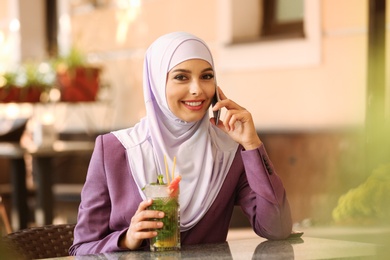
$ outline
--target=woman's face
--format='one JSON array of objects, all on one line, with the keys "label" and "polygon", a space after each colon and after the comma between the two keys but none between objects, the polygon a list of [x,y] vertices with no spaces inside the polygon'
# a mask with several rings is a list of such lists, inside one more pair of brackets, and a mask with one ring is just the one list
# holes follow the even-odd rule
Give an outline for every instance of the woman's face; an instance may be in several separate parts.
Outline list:
[{"label": "woman's face", "polygon": [[174,115],[187,122],[193,122],[201,120],[208,110],[215,92],[215,85],[214,72],[211,65],[207,61],[199,59],[192,59],[182,62],[174,67],[168,72],[166,86],[166,95],[169,108]]}]

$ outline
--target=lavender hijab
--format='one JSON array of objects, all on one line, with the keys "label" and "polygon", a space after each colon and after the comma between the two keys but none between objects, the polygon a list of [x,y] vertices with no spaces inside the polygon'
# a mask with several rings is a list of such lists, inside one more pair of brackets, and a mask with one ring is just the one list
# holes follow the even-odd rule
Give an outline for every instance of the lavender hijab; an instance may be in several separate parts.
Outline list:
[{"label": "lavender hijab", "polygon": [[208,113],[198,122],[185,122],[175,116],[169,109],[165,93],[167,74],[172,68],[184,61],[191,59],[201,59],[206,61],[214,68],[212,56],[206,44],[200,39],[193,35],[183,32],[175,32],[160,37],[151,45],[147,51],[144,63],[144,94],[147,116],[138,123],[134,127],[113,132],[126,149],[130,168],[141,195],[145,199],[142,189],[147,183],[156,182],[158,173],[165,175],[164,155],[166,156],[170,175],[172,169],[174,156],[177,156],[175,176],[181,175],[180,191],[181,231],[190,230],[205,214],[217,196],[231,165],[238,146],[229,136],[210,123]]}]

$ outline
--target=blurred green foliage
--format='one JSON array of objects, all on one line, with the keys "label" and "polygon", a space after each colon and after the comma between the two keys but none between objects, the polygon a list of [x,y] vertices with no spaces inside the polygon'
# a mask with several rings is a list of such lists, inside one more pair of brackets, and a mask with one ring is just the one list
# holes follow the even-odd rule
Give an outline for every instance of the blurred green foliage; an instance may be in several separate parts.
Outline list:
[{"label": "blurred green foliage", "polygon": [[333,218],[336,223],[357,224],[384,224],[389,222],[390,216],[390,163],[379,166],[379,167],[374,170],[364,183],[355,188],[350,190],[345,194],[340,197],[338,204],[332,213]]}]

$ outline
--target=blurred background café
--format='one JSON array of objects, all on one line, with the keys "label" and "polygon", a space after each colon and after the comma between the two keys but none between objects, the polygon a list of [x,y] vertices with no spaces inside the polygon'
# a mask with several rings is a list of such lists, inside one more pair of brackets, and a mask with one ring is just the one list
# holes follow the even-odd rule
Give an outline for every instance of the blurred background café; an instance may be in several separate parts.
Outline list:
[{"label": "blurred background caf\u00e9", "polygon": [[[99,134],[132,126],[145,115],[142,87],[143,58],[147,47],[160,35],[174,31],[187,31],[201,37],[208,43],[214,54],[219,85],[228,96],[251,111],[260,137],[264,143],[277,171],[284,183],[292,210],[294,229],[301,230],[313,237],[334,238],[370,242],[390,236],[390,132],[389,124],[390,102],[389,53],[390,3],[385,0],[115,0],[0,0],[0,229],[2,235],[28,227],[76,222],[81,189],[84,182],[95,138]],[[249,224],[238,207],[232,218],[230,238],[254,236]]]}]

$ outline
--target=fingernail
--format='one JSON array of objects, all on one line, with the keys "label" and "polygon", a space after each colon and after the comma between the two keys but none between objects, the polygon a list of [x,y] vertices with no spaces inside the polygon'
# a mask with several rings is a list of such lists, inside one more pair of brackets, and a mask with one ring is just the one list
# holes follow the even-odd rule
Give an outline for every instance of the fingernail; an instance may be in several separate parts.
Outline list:
[{"label": "fingernail", "polygon": [[163,223],[161,222],[157,222],[157,227],[162,227],[163,225]]},{"label": "fingernail", "polygon": [[163,212],[159,212],[158,216],[160,217],[164,217],[164,213]]}]

